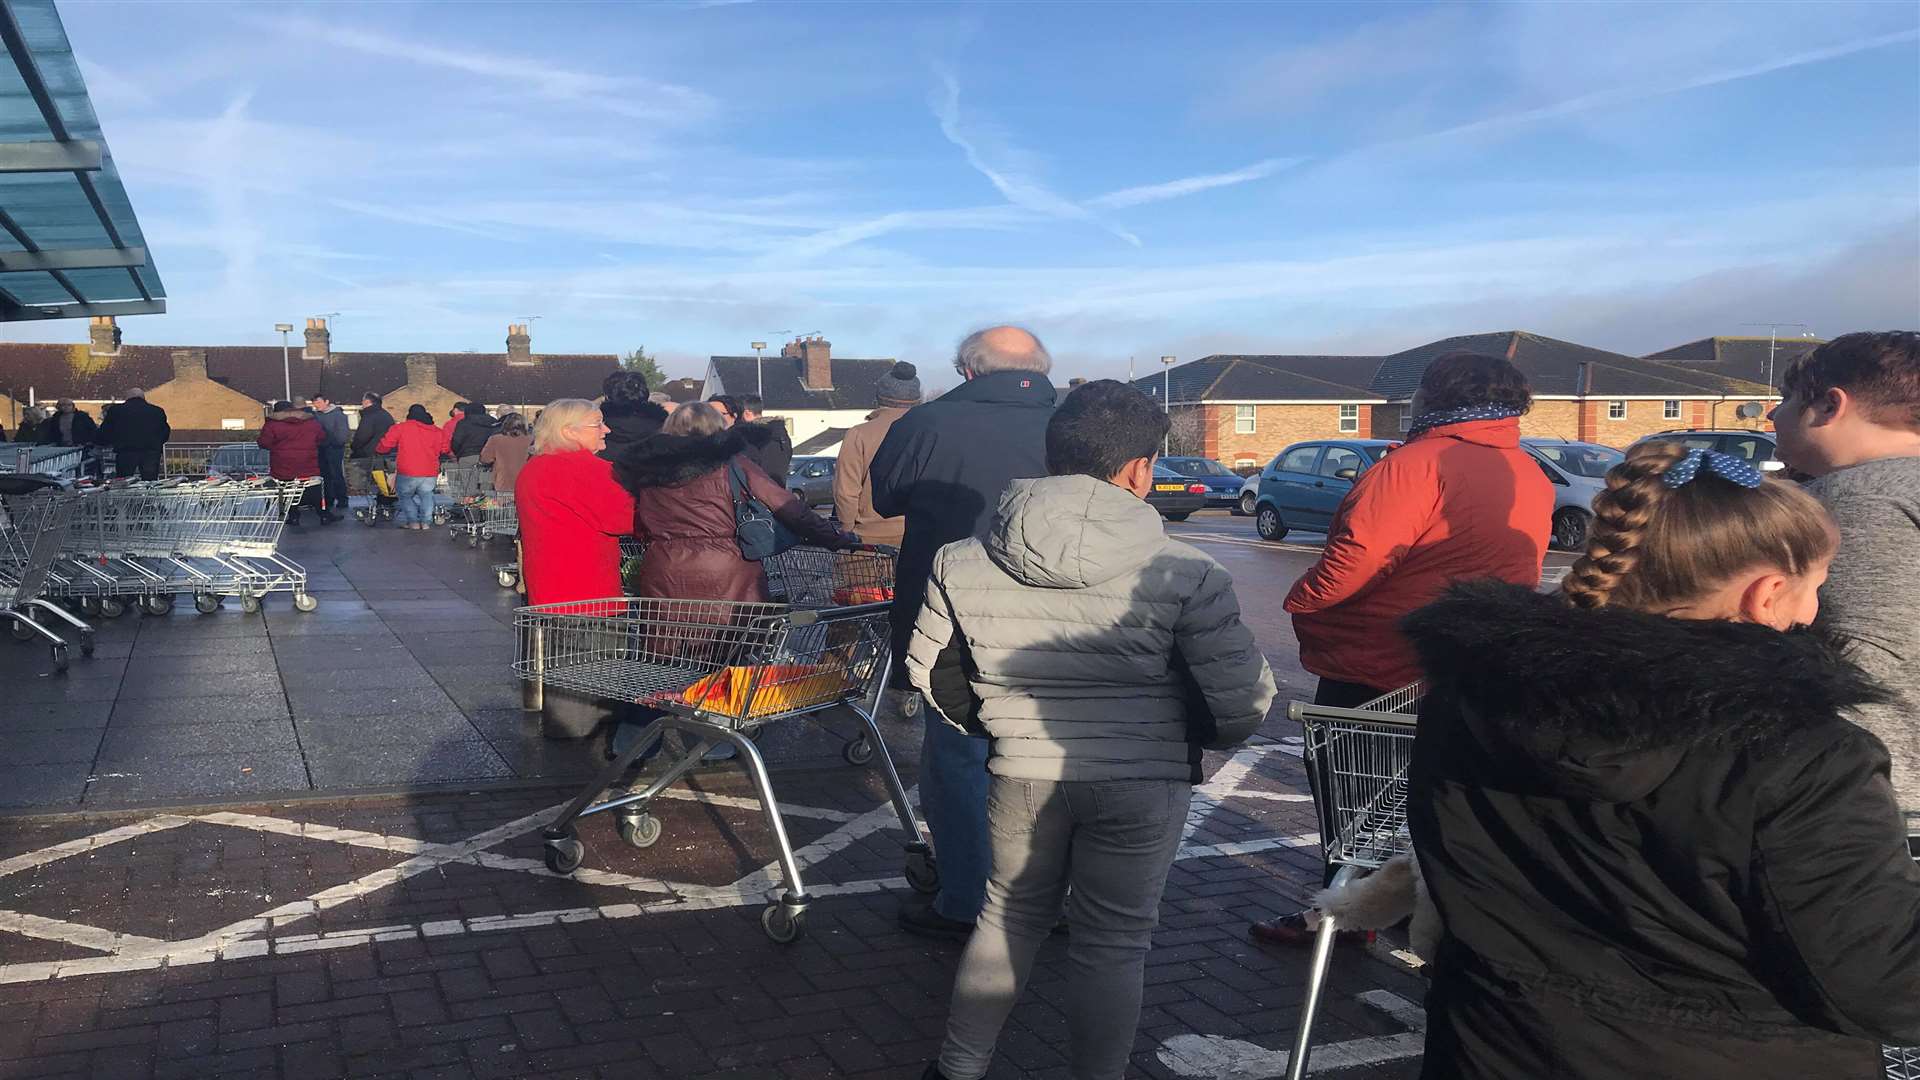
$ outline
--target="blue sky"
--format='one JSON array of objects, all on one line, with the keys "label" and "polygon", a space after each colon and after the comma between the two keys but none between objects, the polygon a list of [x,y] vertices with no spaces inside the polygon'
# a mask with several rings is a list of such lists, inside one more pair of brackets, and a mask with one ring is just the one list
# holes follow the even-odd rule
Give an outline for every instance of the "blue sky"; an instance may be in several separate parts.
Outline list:
[{"label": "blue sky", "polygon": [[[167,316],[123,320],[130,343],[275,342],[271,324],[336,311],[336,349],[500,350],[507,323],[531,314],[536,351],[623,351],[643,343],[679,375],[785,330],[826,333],[839,355],[896,356],[942,367],[957,337],[987,321],[1023,320],[1048,340],[1065,374],[1117,374],[1167,353],[1391,351],[1447,334],[1519,327],[1636,353],[1766,320],[1810,323],[1820,333],[1920,323],[1920,7],[1910,4],[1187,5],[778,3],[265,5],[65,2],[61,10],[109,140],[171,296]],[[81,338],[79,324],[9,327],[13,339]]]}]

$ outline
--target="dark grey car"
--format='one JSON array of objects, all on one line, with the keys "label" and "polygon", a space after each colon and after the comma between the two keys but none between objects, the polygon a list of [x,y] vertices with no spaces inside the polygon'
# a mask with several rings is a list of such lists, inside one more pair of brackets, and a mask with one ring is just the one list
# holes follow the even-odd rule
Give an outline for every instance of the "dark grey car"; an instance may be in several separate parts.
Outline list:
[{"label": "dark grey car", "polygon": [[789,489],[810,508],[823,506],[831,508],[833,501],[833,483],[837,465],[837,458],[820,456],[798,456],[793,459],[788,484]]}]

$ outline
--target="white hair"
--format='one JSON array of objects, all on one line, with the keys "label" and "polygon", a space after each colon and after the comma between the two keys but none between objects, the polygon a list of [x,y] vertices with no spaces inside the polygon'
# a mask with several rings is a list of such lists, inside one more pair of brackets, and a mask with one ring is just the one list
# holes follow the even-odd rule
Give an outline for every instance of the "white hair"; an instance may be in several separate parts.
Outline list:
[{"label": "white hair", "polygon": [[[1051,356],[1036,335],[1020,327],[992,327],[969,334],[959,345],[954,362],[956,370],[965,375],[979,376],[1001,371],[1027,371],[1045,375],[1051,371]],[[1010,349],[991,343],[996,331],[1009,329],[1017,330],[1031,340],[1032,348]]]}]

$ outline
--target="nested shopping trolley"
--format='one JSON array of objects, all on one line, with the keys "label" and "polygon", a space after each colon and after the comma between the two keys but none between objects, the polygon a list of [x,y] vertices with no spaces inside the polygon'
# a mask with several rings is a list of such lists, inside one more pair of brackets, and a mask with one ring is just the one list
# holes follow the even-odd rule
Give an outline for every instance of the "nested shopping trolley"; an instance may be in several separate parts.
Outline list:
[{"label": "nested shopping trolley", "polygon": [[[1413,753],[1417,707],[1424,692],[1417,682],[1355,708],[1343,708],[1293,701],[1288,715],[1303,726],[1306,764],[1312,778],[1323,853],[1329,864],[1339,867],[1334,883],[1336,887],[1412,848],[1408,824],[1407,770]],[[1307,1074],[1313,1024],[1328,972],[1336,928],[1333,916],[1320,916],[1307,985],[1288,1067],[1287,1080],[1299,1080]]]},{"label": "nested shopping trolley", "polygon": [[[770,580],[779,582],[787,602],[754,603],[625,597],[520,608],[516,616],[520,644],[516,672],[528,685],[527,708],[539,708],[543,694],[558,691],[639,706],[652,716],[643,733],[564,808],[544,833],[546,865],[556,873],[570,873],[582,864],[585,851],[573,824],[585,815],[616,811],[618,834],[634,847],[649,848],[662,836],[662,825],[648,810],[651,800],[688,773],[714,744],[730,743],[750,777],[776,845],[786,887],[762,912],[762,927],[775,942],[795,942],[803,933],[809,896],[764,763],[752,736],[767,725],[848,707],[863,726],[842,748],[849,763],[877,765],[907,837],[907,878],[923,893],[938,889],[937,867],[876,721],[890,665],[888,603],[811,604],[819,596],[831,602],[840,591],[833,581],[891,580],[892,554],[883,550],[831,553],[801,549],[767,560]],[[641,754],[671,731],[678,731],[687,745],[642,788],[597,802]]]},{"label": "nested shopping trolley", "polygon": [[[69,635],[76,639],[84,656],[94,652],[94,632],[90,626],[41,596],[50,567],[58,559],[80,495],[56,489],[27,490],[24,486],[19,493],[0,492],[0,617],[9,621],[14,638],[26,641],[38,636],[50,645],[55,671],[64,672],[68,666]],[[58,625],[64,633],[56,633],[50,625]]]}]

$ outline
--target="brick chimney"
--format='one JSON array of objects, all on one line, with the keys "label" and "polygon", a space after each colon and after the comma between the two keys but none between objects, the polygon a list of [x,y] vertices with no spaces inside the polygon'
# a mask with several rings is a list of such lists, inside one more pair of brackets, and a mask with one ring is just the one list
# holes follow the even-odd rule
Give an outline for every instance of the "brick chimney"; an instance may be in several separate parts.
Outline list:
[{"label": "brick chimney", "polygon": [[506,362],[510,364],[532,364],[534,360],[531,350],[531,342],[528,324],[510,324],[508,328]]},{"label": "brick chimney", "polygon": [[830,343],[818,334],[808,337],[799,338],[782,347],[782,356],[800,361],[802,386],[808,390],[829,390],[833,388],[830,353]]},{"label": "brick chimney", "polygon": [[113,316],[97,316],[90,319],[89,330],[89,356],[114,356],[119,354],[122,338],[122,334]]},{"label": "brick chimney", "polygon": [[173,351],[171,355],[174,378],[180,380],[195,380],[204,381],[209,379],[205,349],[183,349]]},{"label": "brick chimney", "polygon": [[435,356],[428,354],[409,354],[405,360],[408,389],[419,391],[429,390],[437,385],[437,361]]},{"label": "brick chimney", "polygon": [[304,336],[303,359],[327,361],[330,357],[330,332],[325,318],[307,318]]}]

